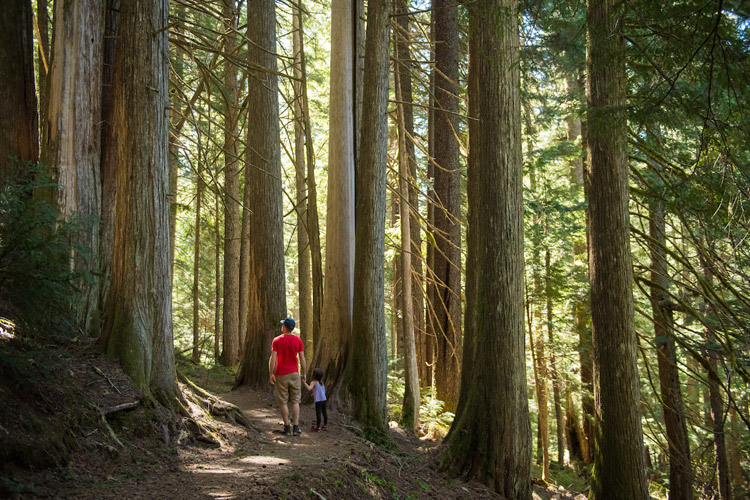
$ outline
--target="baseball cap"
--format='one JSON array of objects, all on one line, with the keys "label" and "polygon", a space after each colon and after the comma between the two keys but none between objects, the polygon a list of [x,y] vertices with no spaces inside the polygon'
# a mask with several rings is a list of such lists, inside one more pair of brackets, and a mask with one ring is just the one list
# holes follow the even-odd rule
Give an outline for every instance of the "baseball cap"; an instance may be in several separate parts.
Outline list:
[{"label": "baseball cap", "polygon": [[295,327],[296,323],[295,323],[294,319],[288,317],[280,322],[287,328],[287,330],[291,332]]}]

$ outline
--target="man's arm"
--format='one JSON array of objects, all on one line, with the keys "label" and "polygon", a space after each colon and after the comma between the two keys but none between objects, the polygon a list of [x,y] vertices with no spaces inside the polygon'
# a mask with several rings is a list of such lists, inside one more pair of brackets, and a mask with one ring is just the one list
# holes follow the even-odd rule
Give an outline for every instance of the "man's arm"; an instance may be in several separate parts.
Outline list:
[{"label": "man's arm", "polygon": [[303,351],[298,352],[299,358],[301,375],[303,380],[306,378],[306,359]]},{"label": "man's arm", "polygon": [[269,375],[270,383],[273,384],[275,383],[275,375],[274,375],[277,363],[277,352],[273,350],[269,359]]}]

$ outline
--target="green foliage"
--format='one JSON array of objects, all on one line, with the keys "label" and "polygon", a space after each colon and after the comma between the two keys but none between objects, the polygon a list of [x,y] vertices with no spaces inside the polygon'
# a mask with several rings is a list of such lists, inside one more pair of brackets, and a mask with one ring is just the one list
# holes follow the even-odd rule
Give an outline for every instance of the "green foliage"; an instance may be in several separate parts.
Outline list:
[{"label": "green foliage", "polygon": [[71,307],[79,296],[76,284],[80,278],[86,279],[91,277],[71,270],[70,257],[74,251],[79,255],[87,253],[87,249],[75,245],[76,234],[84,229],[82,222],[73,218],[65,222],[51,204],[36,195],[54,188],[45,167],[30,163],[24,164],[16,163],[16,167],[12,173],[0,179],[0,307],[9,309],[9,315],[18,317],[20,323],[38,327],[55,322],[67,322],[71,320]]}]

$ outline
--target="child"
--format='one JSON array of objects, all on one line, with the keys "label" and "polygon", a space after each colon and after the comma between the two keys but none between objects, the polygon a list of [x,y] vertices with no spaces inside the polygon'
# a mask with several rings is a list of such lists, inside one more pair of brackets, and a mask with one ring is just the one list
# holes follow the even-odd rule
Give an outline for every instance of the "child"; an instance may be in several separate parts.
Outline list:
[{"label": "child", "polygon": [[[305,381],[303,382],[306,388],[312,391],[314,396],[316,415],[316,426],[313,426],[311,430],[314,432],[321,430],[325,430],[327,426],[327,419],[326,400],[325,387],[322,382],[323,374],[323,370],[320,368],[315,368],[312,373],[313,379],[312,383],[308,385]],[[323,425],[321,428],[321,413],[323,417]]]}]

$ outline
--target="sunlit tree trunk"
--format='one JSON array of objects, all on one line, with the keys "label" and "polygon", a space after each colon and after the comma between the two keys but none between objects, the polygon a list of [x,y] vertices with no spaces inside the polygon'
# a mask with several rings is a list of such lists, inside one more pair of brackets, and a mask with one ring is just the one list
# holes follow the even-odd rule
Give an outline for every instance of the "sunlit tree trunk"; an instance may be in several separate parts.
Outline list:
[{"label": "sunlit tree trunk", "polygon": [[202,202],[204,187],[201,164],[199,160],[197,170],[195,219],[193,253],[193,278],[192,293],[193,311],[192,324],[193,344],[191,361],[195,364],[200,364],[200,275],[201,232],[202,212]]},{"label": "sunlit tree trunk", "polygon": [[[415,337],[412,266],[412,242],[410,196],[410,167],[414,162],[414,149],[409,130],[413,125],[413,114],[404,97],[405,93],[411,94],[410,77],[399,56],[408,54],[403,38],[407,34],[403,31],[394,33],[394,44],[396,52],[396,65],[395,78],[397,109],[398,135],[398,160],[400,203],[401,259],[402,267],[402,314],[404,354],[405,388],[400,422],[402,426],[410,432],[416,432],[419,420],[420,397]],[[409,11],[404,2],[399,2],[396,13],[404,13]],[[399,21],[398,30],[406,29]],[[407,16],[401,16],[404,20]]]},{"label": "sunlit tree trunk", "polygon": [[310,245],[308,217],[307,209],[306,157],[305,142],[311,138],[307,132],[304,107],[305,101],[302,86],[306,84],[303,71],[303,38],[302,5],[295,5],[293,9],[293,31],[294,75],[296,79],[294,83],[295,186],[296,190],[297,236],[298,264],[298,281],[300,334],[305,346],[306,356],[312,359],[313,337],[314,332]]},{"label": "sunlit tree trunk", "polygon": [[545,481],[549,480],[549,421],[548,398],[546,365],[544,345],[544,340],[540,331],[535,338],[533,324],[529,320],[529,331],[530,341],[529,346],[532,351],[532,355],[534,368],[534,376],[536,384],[535,390],[537,398],[538,414],[538,449],[537,464],[542,459],[542,477]]},{"label": "sunlit tree trunk", "polygon": [[596,438],[590,498],[639,500],[648,498],[640,408],[640,400],[632,287],[632,269],[629,238],[630,232],[626,120],[624,111],[626,82],[623,38],[620,32],[624,18],[613,0],[590,0],[588,4],[588,33],[587,56],[588,81],[587,96],[588,101],[587,122],[590,175],[589,201],[591,297],[594,368],[595,428]]},{"label": "sunlit tree trunk", "polygon": [[166,0],[143,1],[123,0],[120,4],[119,37],[115,60],[111,126],[115,134],[107,146],[115,149],[122,160],[117,164],[117,208],[115,217],[114,254],[111,285],[106,306],[105,326],[100,340],[109,357],[118,360],[137,388],[144,394],[174,408],[178,394],[176,381],[172,333],[171,277],[170,268],[168,177],[168,66],[167,35],[168,9]]},{"label": "sunlit tree trunk", "polygon": [[355,416],[365,428],[371,439],[388,442],[386,412],[387,374],[387,357],[384,302],[384,266],[386,201],[388,77],[389,61],[389,0],[370,0],[368,7],[364,82],[362,135],[369,139],[362,143],[357,183],[355,274],[359,289],[354,298],[352,348],[349,352],[345,382],[347,398],[351,403]]},{"label": "sunlit tree trunk", "polygon": [[523,268],[523,189],[518,18],[518,3],[514,0],[481,0],[468,6],[470,51],[469,84],[470,118],[469,198],[470,202],[467,272],[467,311],[462,387],[456,417],[447,438],[447,447],[443,458],[445,467],[484,481],[508,499],[531,499],[531,442],[525,366]]},{"label": "sunlit tree trunk", "polygon": [[549,247],[545,247],[545,287],[547,323],[547,338],[549,345],[549,372],[553,388],[553,401],[555,412],[557,447],[558,454],[557,459],[558,465],[562,466],[564,462],[564,418],[561,398],[562,394],[560,376],[555,353],[553,329],[553,313],[551,263],[551,257]]},{"label": "sunlit tree trunk", "polygon": [[215,217],[215,278],[215,294],[214,329],[214,339],[213,346],[214,362],[218,363],[221,353],[220,349],[222,326],[222,319],[221,302],[222,296],[221,292],[222,288],[222,274],[221,263],[222,247],[221,242],[222,236],[220,226],[221,219],[220,196],[217,188],[215,199],[215,205],[214,209]]},{"label": "sunlit tree trunk", "polygon": [[99,332],[99,297],[98,280],[99,262],[98,258],[101,210],[101,188],[100,171],[101,149],[101,90],[102,50],[104,23],[104,5],[97,1],[79,0],[60,1],[55,4],[55,32],[49,103],[49,116],[43,118],[48,125],[44,149],[48,155],[42,161],[52,168],[58,186],[56,203],[63,217],[79,216],[84,225],[77,242],[86,249],[72,254],[72,264],[76,271],[90,273],[90,278],[80,282],[82,301],[76,305],[77,320],[84,330],[96,336]]},{"label": "sunlit tree trunk", "polygon": [[[176,243],[177,212],[178,208],[177,197],[179,170],[180,162],[179,158],[180,152],[179,135],[181,126],[177,123],[186,123],[183,118],[182,101],[178,92],[178,88],[184,75],[184,50],[178,45],[174,50],[175,58],[172,62],[172,67],[177,77],[172,79],[170,92],[171,98],[169,156],[169,187],[170,209],[170,248],[172,275],[174,279],[174,263]],[[172,29],[179,34],[183,31],[182,20],[184,16],[184,8],[179,6],[176,11],[176,24]]]},{"label": "sunlit tree trunk", "polygon": [[352,333],[352,311],[354,276],[354,214],[354,141],[353,114],[354,108],[353,81],[354,59],[353,2],[346,0],[333,0],[331,7],[331,53],[329,127],[328,194],[324,298],[321,321],[321,335],[315,338],[313,361],[308,366],[320,367],[326,375],[326,385],[330,399],[335,401],[337,391],[349,352]]},{"label": "sunlit tree trunk", "polygon": [[280,149],[276,47],[276,13],[274,0],[251,0],[248,4],[248,61],[252,67],[264,68],[269,71],[252,70],[249,80],[248,111],[248,141],[246,155],[246,189],[250,194],[244,217],[249,217],[250,239],[248,309],[246,337],[236,385],[266,386],[268,377],[267,362],[273,338],[281,333],[280,320],[287,316],[284,251]]},{"label": "sunlit tree trunk", "polygon": [[[240,204],[238,135],[238,68],[231,60],[226,60],[224,75],[224,96],[226,107],[224,126],[224,190],[225,194],[224,199],[224,268],[223,291],[224,300],[222,316],[223,320],[223,353],[222,362],[228,366],[237,366],[240,358],[240,329],[245,327],[240,321],[240,308],[247,306],[240,303],[240,218],[239,214]],[[223,0],[223,12],[226,34],[224,40],[225,53],[237,56],[237,47],[236,34],[238,22],[238,14],[235,0]]]},{"label": "sunlit tree trunk", "polygon": [[50,74],[51,62],[51,48],[49,32],[50,24],[48,9],[49,4],[48,0],[36,0],[36,19],[38,31],[37,86],[39,102],[39,118],[40,157],[44,158],[48,157],[45,144],[47,135],[49,111],[49,98],[51,79]]},{"label": "sunlit tree trunk", "polygon": [[0,175],[8,175],[14,163],[11,157],[16,157],[22,162],[38,162],[39,151],[38,119],[34,75],[34,57],[31,1],[11,1],[3,4],[0,14],[0,97]]},{"label": "sunlit tree trunk", "polygon": [[681,392],[675,342],[673,313],[668,304],[669,300],[668,290],[670,282],[666,251],[665,214],[663,202],[655,201],[651,206],[649,224],[651,272],[650,299],[653,313],[654,333],[654,342],[656,346],[662,409],[667,438],[670,470],[669,481],[670,499],[682,499],[689,500],[693,498],[690,452],[685,416]]}]

